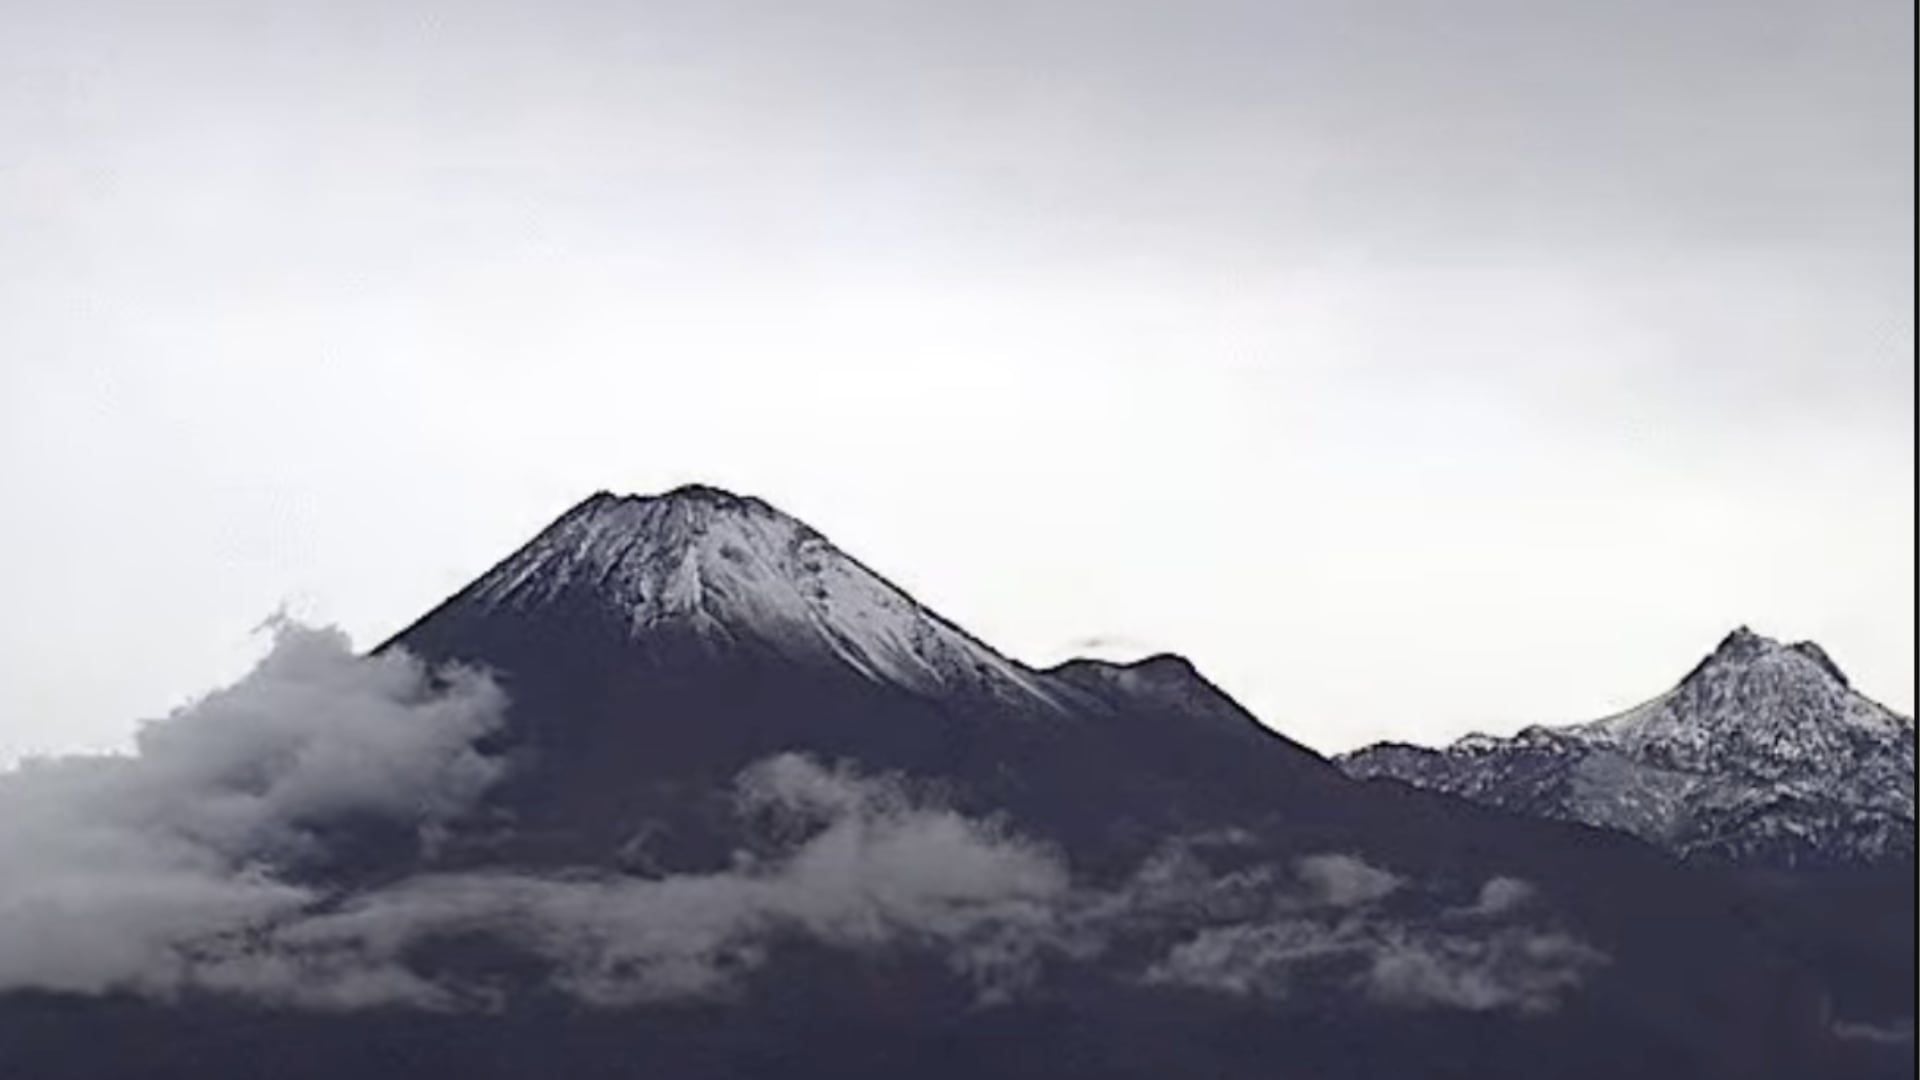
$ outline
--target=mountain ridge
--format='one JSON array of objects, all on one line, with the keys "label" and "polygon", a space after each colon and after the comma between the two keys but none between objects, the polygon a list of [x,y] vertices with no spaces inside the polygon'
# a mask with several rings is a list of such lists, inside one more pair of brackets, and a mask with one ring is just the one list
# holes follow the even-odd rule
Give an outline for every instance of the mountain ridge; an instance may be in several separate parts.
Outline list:
[{"label": "mountain ridge", "polygon": [[1782,643],[1741,626],[1730,633],[1672,689],[1639,705],[1597,720],[1561,726],[1529,726],[1510,738],[1470,734],[1441,749],[1382,742],[1338,758],[1347,773],[1362,778],[1387,777],[1525,813],[1620,829],[1684,855],[1779,866],[1867,864],[1913,860],[1914,723],[1859,693],[1824,649],[1811,642]]},{"label": "mountain ridge", "polygon": [[[1080,659],[1039,671],[997,654],[769,504],[697,485],[654,497],[593,495],[388,641],[369,659],[340,649],[337,674],[352,682],[373,668],[406,711],[439,682],[488,685],[486,722],[421,744],[485,767],[461,815],[364,830],[355,818],[303,822],[297,911],[184,937],[158,960],[225,979],[159,998],[0,994],[0,1041],[36,1076],[240,1077],[271,1068],[282,1076],[528,1075],[726,1077],[1113,1077],[1538,1076],[1719,1078],[1901,1075],[1900,1049],[1847,1036],[1861,1025],[1888,1031],[1912,1010],[1911,881],[1866,890],[1850,908],[1760,892],[1737,874],[1682,863],[1622,832],[1518,815],[1401,784],[1362,783],[1256,720],[1183,658],[1159,654],[1127,665]],[[357,742],[317,758],[268,739],[263,754],[221,755],[215,771],[136,767],[132,778],[195,811],[259,803],[249,788],[291,762],[386,770],[391,741]],[[308,1010],[261,992],[318,979],[362,1006]],[[241,890],[257,886],[262,862],[243,850],[218,863]],[[403,810],[423,794],[402,778],[372,788]],[[259,700],[270,726],[287,697],[268,672]],[[377,1002],[426,989],[452,1013]],[[132,814],[137,851],[168,824]]]}]

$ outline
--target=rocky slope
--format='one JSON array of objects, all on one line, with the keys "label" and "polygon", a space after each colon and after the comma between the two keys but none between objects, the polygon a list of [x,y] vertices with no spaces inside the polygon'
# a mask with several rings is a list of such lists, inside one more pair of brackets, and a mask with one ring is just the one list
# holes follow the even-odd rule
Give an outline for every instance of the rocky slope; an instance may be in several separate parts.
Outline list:
[{"label": "rocky slope", "polygon": [[1531,727],[1508,739],[1472,734],[1443,749],[1381,743],[1346,756],[1339,763],[1356,778],[1389,777],[1519,812],[1622,830],[1686,856],[1777,868],[1844,867],[1912,863],[1915,839],[1915,731],[1913,723],[1861,695],[1824,651],[1811,642],[1784,644],[1740,627],[1669,692],[1616,716],[1565,727]]}]

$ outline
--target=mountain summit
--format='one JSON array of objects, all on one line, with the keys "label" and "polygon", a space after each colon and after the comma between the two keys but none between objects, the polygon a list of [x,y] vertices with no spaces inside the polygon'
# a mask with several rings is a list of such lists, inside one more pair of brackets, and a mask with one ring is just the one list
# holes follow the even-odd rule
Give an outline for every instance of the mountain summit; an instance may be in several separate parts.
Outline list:
[{"label": "mountain summit", "polygon": [[1742,627],[1733,631],[1671,691],[1615,716],[1562,728],[1531,727],[1508,739],[1473,734],[1442,750],[1381,743],[1342,758],[1343,768],[1358,777],[1386,776],[1526,813],[1622,829],[1686,855],[1774,866],[1847,865],[1910,861],[1914,854],[1914,723],[1859,694],[1824,650],[1812,642],[1785,644]]},{"label": "mountain summit", "polygon": [[[1735,630],[1671,692],[1623,713],[1569,729],[1579,739],[1672,767],[1703,773],[1739,773],[1758,779],[1782,779],[1815,772],[1856,789],[1851,801],[1866,803],[1894,795],[1888,807],[1912,816],[1912,723],[1858,693],[1825,651],[1811,641],[1786,645],[1742,627]],[[1898,758],[1902,740],[1908,749],[1904,793],[1895,776],[1878,770]]]},{"label": "mountain summit", "polygon": [[842,664],[870,680],[923,695],[972,694],[1061,712],[1068,705],[1040,679],[911,600],[905,593],[835,547],[815,530],[758,499],[691,484],[659,496],[617,496],[601,491],[579,504],[465,591],[465,602],[487,613],[525,615],[553,607],[587,608],[638,645],[666,639],[713,654],[746,649],[805,664]]}]

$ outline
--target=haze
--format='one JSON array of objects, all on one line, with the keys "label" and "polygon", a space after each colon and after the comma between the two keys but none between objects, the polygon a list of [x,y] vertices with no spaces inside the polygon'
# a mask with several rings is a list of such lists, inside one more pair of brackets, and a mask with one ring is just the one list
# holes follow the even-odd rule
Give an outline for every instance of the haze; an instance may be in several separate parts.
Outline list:
[{"label": "haze", "polygon": [[376,643],[596,488],[650,492],[695,479],[766,497],[999,648],[1028,662],[1177,650],[1278,728],[1323,750],[1593,718],[1663,690],[1734,624],[1822,643],[1866,692],[1911,713],[1914,681],[1913,25],[1911,4],[1790,2],[1110,3],[28,3],[0,0],[0,755],[123,746],[136,724],[231,676],[264,647],[252,628],[281,606]]}]

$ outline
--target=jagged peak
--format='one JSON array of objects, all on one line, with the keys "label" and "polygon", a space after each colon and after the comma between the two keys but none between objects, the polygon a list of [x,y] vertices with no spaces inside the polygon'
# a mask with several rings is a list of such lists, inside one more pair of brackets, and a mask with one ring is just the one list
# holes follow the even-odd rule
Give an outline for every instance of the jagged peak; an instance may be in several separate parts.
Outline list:
[{"label": "jagged peak", "polygon": [[[1695,673],[1712,665],[1747,664],[1781,657],[1800,648],[1791,646],[1776,638],[1758,632],[1743,623],[1736,627],[1722,638],[1715,647],[1695,668]],[[1804,642],[1816,651],[1818,647]],[[1832,667],[1830,659],[1826,665]]]},{"label": "jagged peak", "polygon": [[1712,652],[1703,658],[1681,681],[1681,687],[1708,677],[1719,677],[1729,669],[1745,669],[1760,665],[1781,665],[1802,669],[1810,676],[1815,670],[1844,687],[1851,687],[1850,680],[1834,660],[1814,641],[1802,641],[1789,644],[1757,632],[1743,623],[1724,636]]},{"label": "jagged peak", "polygon": [[1788,645],[1742,626],[1734,630],[1672,690],[1644,704],[1611,717],[1560,729],[1577,738],[1642,752],[1654,751],[1667,759],[1696,768],[1712,761],[1832,757],[1841,753],[1858,733],[1867,732],[1874,738],[1898,737],[1912,722],[1858,694],[1835,662],[1816,644],[1804,641]]},{"label": "jagged peak", "polygon": [[1682,852],[1784,853],[1789,861],[1806,857],[1806,845],[1819,847],[1821,859],[1873,862],[1912,853],[1913,722],[1854,691],[1825,651],[1810,641],[1786,645],[1744,626],[1729,633],[1678,685],[1650,701],[1603,719],[1560,727],[1528,726],[1509,738],[1469,734],[1440,751],[1422,755],[1385,742],[1343,756],[1343,766],[1358,777],[1383,775],[1517,809],[1622,829]]},{"label": "jagged peak", "polygon": [[1715,649],[1713,655],[1727,659],[1745,659],[1761,655],[1772,649],[1780,648],[1780,643],[1756,632],[1743,623],[1724,636]]}]

